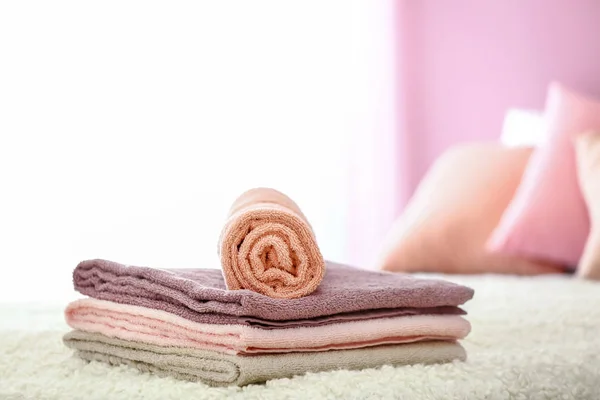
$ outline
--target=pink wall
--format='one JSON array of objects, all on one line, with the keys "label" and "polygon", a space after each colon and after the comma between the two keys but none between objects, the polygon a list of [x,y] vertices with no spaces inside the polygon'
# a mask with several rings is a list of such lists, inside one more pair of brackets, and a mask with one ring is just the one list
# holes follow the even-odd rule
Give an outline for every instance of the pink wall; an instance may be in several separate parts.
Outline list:
[{"label": "pink wall", "polygon": [[398,7],[400,86],[401,152],[404,161],[400,167],[407,170],[408,181],[401,191],[406,199],[434,159],[447,147],[461,141],[477,139],[495,139],[499,136],[505,111],[509,107],[542,108],[546,87],[550,80],[556,79],[575,88],[600,95],[600,0],[508,0],[492,1],[470,0],[399,0]]}]

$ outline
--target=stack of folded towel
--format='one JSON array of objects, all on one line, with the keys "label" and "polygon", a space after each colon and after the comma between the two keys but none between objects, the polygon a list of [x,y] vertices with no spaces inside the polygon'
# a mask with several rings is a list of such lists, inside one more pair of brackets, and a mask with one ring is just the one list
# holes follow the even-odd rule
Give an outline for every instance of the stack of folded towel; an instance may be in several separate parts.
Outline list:
[{"label": "stack of folded towel", "polygon": [[74,271],[74,289],[89,297],[72,302],[66,309],[66,321],[75,330],[65,335],[64,340],[83,359],[130,365],[159,375],[203,382],[213,386],[242,385],[313,372],[337,369],[359,369],[390,365],[446,362],[466,359],[465,351],[456,341],[469,334],[470,326],[459,306],[473,297],[472,289],[452,283],[384,272],[372,272],[323,261],[310,226],[295,204],[281,193],[265,189],[246,192],[236,202],[221,236],[219,249],[223,270],[207,269],[157,269],[124,265],[104,260],[91,260],[80,263]]}]

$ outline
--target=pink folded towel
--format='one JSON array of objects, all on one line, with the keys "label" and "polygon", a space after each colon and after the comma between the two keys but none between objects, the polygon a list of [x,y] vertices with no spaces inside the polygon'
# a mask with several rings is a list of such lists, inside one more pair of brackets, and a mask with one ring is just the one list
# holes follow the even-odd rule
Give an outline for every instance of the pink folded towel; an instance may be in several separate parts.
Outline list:
[{"label": "pink folded towel", "polygon": [[83,294],[94,298],[166,311],[196,322],[225,323],[248,323],[248,316],[264,325],[269,325],[269,321],[282,321],[303,320],[343,314],[386,309],[409,308],[456,307],[471,299],[474,293],[471,288],[438,279],[421,279],[410,275],[369,271],[333,263],[327,263],[325,275],[321,284],[311,295],[295,299],[275,299],[247,290],[227,290],[221,271],[214,269],[156,269],[144,267],[127,266],[106,260],[91,260],[81,262],[75,269],[73,275],[75,289]]},{"label": "pink folded towel", "polygon": [[406,343],[433,339],[450,340],[462,339],[470,332],[470,323],[459,315],[420,315],[374,319],[370,321],[354,321],[313,327],[267,330],[241,325],[219,325],[198,323],[163,311],[93,299],[76,300],[68,306],[65,313],[68,324],[74,329],[91,333],[97,333],[114,338],[163,346],[187,347],[233,354],[302,352],[360,348],[386,344]]}]

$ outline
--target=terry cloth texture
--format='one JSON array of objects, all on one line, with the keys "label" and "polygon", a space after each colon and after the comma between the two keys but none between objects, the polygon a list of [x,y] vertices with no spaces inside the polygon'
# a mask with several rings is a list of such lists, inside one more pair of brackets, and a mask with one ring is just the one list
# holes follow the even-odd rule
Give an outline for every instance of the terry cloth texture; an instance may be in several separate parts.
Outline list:
[{"label": "terry cloth texture", "polygon": [[121,339],[166,346],[186,347],[217,351],[232,354],[297,352],[358,348],[386,344],[406,343],[434,339],[456,340],[464,338],[470,332],[470,324],[459,315],[421,315],[381,318],[374,320],[345,322],[320,326],[269,330],[241,325],[220,325],[196,323],[163,311],[91,299],[74,301],[67,308],[65,313],[67,322],[74,329]]},{"label": "terry cloth texture", "polygon": [[248,289],[275,298],[296,298],[306,296],[315,291],[322,280],[325,272],[325,263],[319,248],[313,231],[308,221],[296,203],[283,193],[267,188],[255,188],[241,194],[232,205],[226,222],[222,230],[218,247],[223,272],[227,288],[231,290]]},{"label": "terry cloth texture", "polygon": [[76,354],[83,359],[102,361],[114,364],[126,364],[144,371],[150,371],[163,376],[171,376],[180,379],[203,382],[212,386],[246,385],[252,383],[258,383],[277,378],[291,377],[307,373],[342,369],[353,370],[378,367],[384,365],[428,364],[449,362],[453,360],[466,360],[466,354],[462,346],[453,341],[434,341],[397,345],[379,346],[361,349],[318,352],[238,356],[203,350],[174,347],[165,347],[111,338],[102,335],[77,331],[73,331],[64,335],[64,341],[67,346],[76,350]]},{"label": "terry cloth texture", "polygon": [[333,263],[328,263],[325,276],[319,288],[309,296],[293,299],[275,299],[247,290],[227,290],[221,271],[213,269],[158,269],[143,267],[128,266],[105,260],[88,260],[80,263],[73,272],[74,288],[81,293],[94,298],[166,311],[194,321],[216,323],[215,319],[222,318],[222,323],[231,323],[241,317],[257,318],[267,325],[269,321],[285,321],[333,316],[343,313],[398,308],[425,308],[445,306],[460,306],[472,298],[474,293],[471,288],[443,280],[418,278],[407,274],[368,271]]}]

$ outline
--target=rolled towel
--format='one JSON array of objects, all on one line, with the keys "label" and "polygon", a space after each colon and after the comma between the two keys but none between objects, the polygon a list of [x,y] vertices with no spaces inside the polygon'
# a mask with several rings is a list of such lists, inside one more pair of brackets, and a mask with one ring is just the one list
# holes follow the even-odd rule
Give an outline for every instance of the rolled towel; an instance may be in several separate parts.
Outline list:
[{"label": "rolled towel", "polygon": [[298,298],[306,296],[315,291],[323,279],[325,271],[325,262],[316,241],[314,233],[310,224],[295,202],[285,195],[273,189],[265,188],[255,188],[244,193],[236,199],[229,212],[227,221],[221,233],[219,244],[219,253],[226,284],[229,290],[247,289],[274,298]]}]

